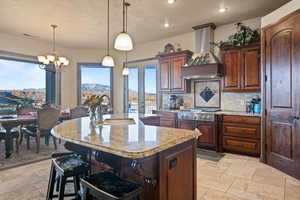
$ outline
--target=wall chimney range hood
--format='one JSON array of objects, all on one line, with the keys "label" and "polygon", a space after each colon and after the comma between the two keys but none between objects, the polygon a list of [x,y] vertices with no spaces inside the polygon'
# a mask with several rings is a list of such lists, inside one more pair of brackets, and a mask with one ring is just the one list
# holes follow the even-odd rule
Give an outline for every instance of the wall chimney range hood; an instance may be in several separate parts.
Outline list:
[{"label": "wall chimney range hood", "polygon": [[207,62],[198,64],[196,63],[188,62],[187,66],[186,66],[181,69],[182,75],[184,79],[190,79],[213,78],[217,78],[221,77],[223,73],[222,69],[222,65],[220,63],[218,59],[214,54],[213,51],[213,47],[211,43],[214,42],[214,31],[216,27],[216,25],[212,23],[208,23],[208,24],[199,25],[194,27],[193,28],[195,35],[195,52],[192,59],[194,59],[194,60],[198,57],[204,56],[207,55]]}]

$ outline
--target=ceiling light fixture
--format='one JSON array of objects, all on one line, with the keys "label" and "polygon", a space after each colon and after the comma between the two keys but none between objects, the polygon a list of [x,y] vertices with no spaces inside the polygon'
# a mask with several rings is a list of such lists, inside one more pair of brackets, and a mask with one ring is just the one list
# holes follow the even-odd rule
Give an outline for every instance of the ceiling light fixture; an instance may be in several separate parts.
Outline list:
[{"label": "ceiling light fixture", "polygon": [[229,8],[221,7],[219,10],[220,13],[223,13],[227,11],[228,9]]},{"label": "ceiling light fixture", "polygon": [[133,49],[133,42],[131,37],[127,32],[127,13],[128,7],[131,5],[128,3],[124,1],[126,0],[123,0],[123,31],[120,33],[119,34],[115,40],[114,48],[121,51],[129,51]]},{"label": "ceiling light fixture", "polygon": [[165,22],[164,26],[165,28],[169,28],[170,26],[171,25],[167,22]]},{"label": "ceiling light fixture", "polygon": [[168,4],[174,4],[176,1],[177,0],[168,0]]},{"label": "ceiling light fixture", "polygon": [[55,30],[57,27],[57,25],[51,25],[51,26],[53,30],[53,50],[52,54],[44,55],[37,56],[38,62],[39,62],[39,66],[40,68],[49,72],[53,72],[53,73],[57,72],[61,70],[63,66],[65,66],[69,65],[69,61],[66,57],[58,56],[57,57],[56,47],[56,43],[55,45],[56,39]]},{"label": "ceiling light fixture", "polygon": [[128,52],[125,52],[125,61],[123,65],[122,75],[124,76],[128,76],[129,74],[129,68],[127,66],[128,56]]},{"label": "ceiling light fixture", "polygon": [[102,64],[103,66],[107,66],[111,67],[115,66],[114,60],[112,56],[111,57],[109,53],[110,37],[110,31],[109,33],[110,29],[110,15],[109,11],[110,9],[109,0],[107,0],[107,9],[108,7],[107,14],[107,52],[106,56],[104,56],[102,60]]}]

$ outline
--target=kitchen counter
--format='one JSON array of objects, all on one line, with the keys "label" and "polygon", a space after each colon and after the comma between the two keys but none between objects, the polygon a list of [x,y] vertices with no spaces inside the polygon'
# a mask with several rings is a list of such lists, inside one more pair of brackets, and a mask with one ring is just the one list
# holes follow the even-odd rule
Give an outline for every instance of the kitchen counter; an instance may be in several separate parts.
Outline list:
[{"label": "kitchen counter", "polygon": [[123,114],[121,115],[105,115],[103,119],[120,118],[128,117],[134,119],[135,124],[117,125],[104,125],[98,126],[91,122],[91,120],[87,117],[66,121],[53,128],[51,132],[53,136],[60,139],[87,147],[123,157],[135,159],[150,156],[190,140],[198,137],[201,134],[195,131],[170,128],[144,125],[139,118],[153,117],[157,117],[157,115],[133,115]]},{"label": "kitchen counter", "polygon": [[[246,116],[261,117],[261,113],[248,113],[243,111],[239,111],[225,110],[221,110],[223,111],[211,112],[206,112],[208,113],[212,113],[218,115],[231,115],[242,116]],[[162,109],[158,111],[163,112],[177,113],[181,110],[177,109],[179,110],[176,110]],[[205,112],[204,112],[202,113],[207,113]],[[197,110],[196,108],[195,110]]]}]

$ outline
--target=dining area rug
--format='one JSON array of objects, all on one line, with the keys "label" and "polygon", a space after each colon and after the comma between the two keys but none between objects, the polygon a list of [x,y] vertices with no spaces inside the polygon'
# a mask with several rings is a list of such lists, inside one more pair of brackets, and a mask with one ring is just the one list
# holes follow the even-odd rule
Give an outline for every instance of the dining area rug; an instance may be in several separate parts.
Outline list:
[{"label": "dining area rug", "polygon": [[57,139],[57,149],[56,151],[54,147],[52,138],[50,138],[49,145],[48,147],[45,143],[45,138],[41,138],[40,148],[40,152],[36,154],[36,146],[35,139],[31,138],[30,144],[30,148],[28,151],[26,144],[26,140],[22,142],[22,143],[19,148],[19,154],[16,154],[15,147],[15,140],[14,143],[14,150],[10,158],[6,159],[5,158],[5,144],[3,139],[0,143],[0,170],[8,169],[11,168],[28,164],[44,160],[51,158],[51,154],[54,152],[63,152],[67,150],[64,148],[63,141],[60,145]]}]

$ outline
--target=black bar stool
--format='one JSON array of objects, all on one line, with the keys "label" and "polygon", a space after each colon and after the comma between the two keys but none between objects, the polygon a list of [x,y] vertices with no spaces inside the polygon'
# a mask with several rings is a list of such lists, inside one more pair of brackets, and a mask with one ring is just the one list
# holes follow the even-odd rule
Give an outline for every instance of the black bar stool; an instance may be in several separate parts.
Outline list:
[{"label": "black bar stool", "polygon": [[[65,198],[63,197],[75,196],[77,200],[79,197],[79,192],[80,188],[79,183],[79,179],[84,176],[87,176],[90,168],[88,164],[81,159],[80,156],[74,153],[58,153],[51,156],[53,157],[51,165],[50,176],[48,185],[47,196],[46,200],[50,200],[58,197],[59,200],[63,200]],[[74,193],[65,194],[65,186],[68,181],[66,180],[71,177],[74,179],[70,182],[73,182],[74,186]],[[59,189],[59,193],[58,195],[54,195],[54,190],[55,184],[57,184]],[[58,182],[57,180],[59,180],[59,184]]]},{"label": "black bar stool", "polygon": [[95,198],[98,200],[139,200],[140,195],[144,188],[139,184],[134,183],[126,180],[124,180],[114,174],[110,172],[102,172],[80,179],[81,184],[83,193],[82,194],[82,200],[89,200]]}]

